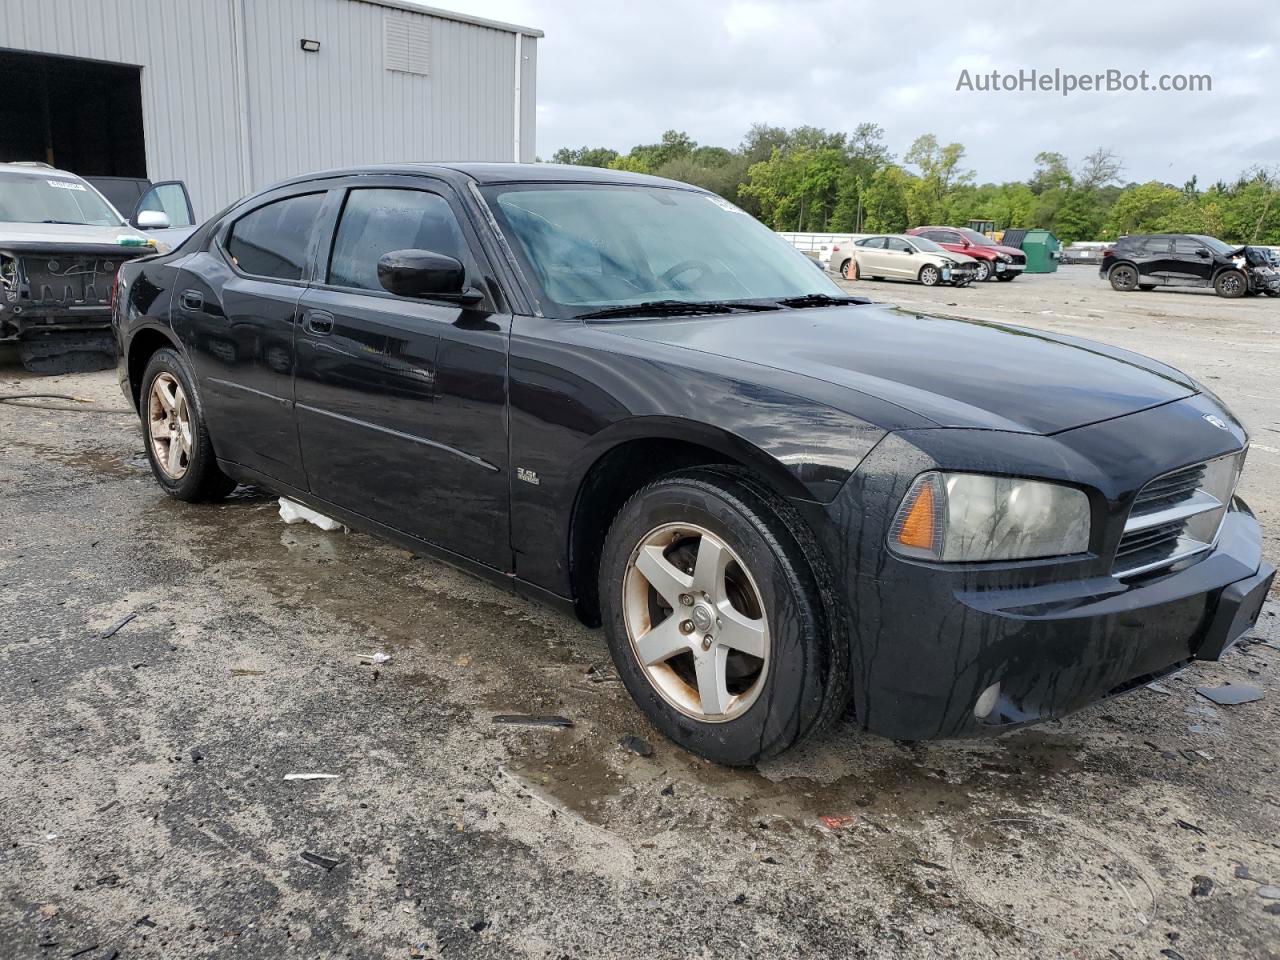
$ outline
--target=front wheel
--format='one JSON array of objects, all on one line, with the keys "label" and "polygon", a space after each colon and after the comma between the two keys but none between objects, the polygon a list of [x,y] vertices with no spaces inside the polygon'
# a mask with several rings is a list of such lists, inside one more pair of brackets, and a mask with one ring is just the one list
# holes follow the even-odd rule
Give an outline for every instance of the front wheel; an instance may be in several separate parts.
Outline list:
[{"label": "front wheel", "polygon": [[166,348],[157,351],[151,358],[145,370],[142,382],[140,412],[146,452],[155,479],[170,496],[183,501],[194,502],[221,499],[237,485],[219,469],[194,385],[194,374],[184,358],[175,351]]},{"label": "front wheel", "polygon": [[1015,279],[1017,275],[1009,273],[1005,273],[1001,274],[997,274],[997,279],[1002,282],[1009,282]]},{"label": "front wheel", "polygon": [[924,285],[930,287],[935,286],[941,281],[941,271],[935,266],[926,263],[921,269],[918,276],[919,282]]},{"label": "front wheel", "polygon": [[1217,294],[1225,298],[1238,298],[1244,296],[1248,287],[1246,278],[1241,272],[1234,270],[1228,270],[1219,274],[1214,281],[1214,287]]},{"label": "front wheel", "polygon": [[1112,269],[1109,274],[1109,281],[1114,290],[1122,292],[1130,292],[1137,288],[1138,282],[1138,276],[1136,271],[1132,266],[1121,265]]},{"label": "front wheel", "polygon": [[990,265],[986,260],[979,260],[977,264],[976,271],[974,278],[974,282],[985,282],[991,277],[992,273]]},{"label": "front wheel", "polygon": [[827,615],[830,599],[819,586],[827,581],[816,545],[797,515],[747,474],[730,468],[701,468],[656,480],[633,496],[614,519],[604,547],[599,586],[609,647],[620,675],[638,705],[664,734],[680,745],[717,763],[741,767],[775,755],[820,729],[844,708],[848,686],[848,646],[841,618]]}]

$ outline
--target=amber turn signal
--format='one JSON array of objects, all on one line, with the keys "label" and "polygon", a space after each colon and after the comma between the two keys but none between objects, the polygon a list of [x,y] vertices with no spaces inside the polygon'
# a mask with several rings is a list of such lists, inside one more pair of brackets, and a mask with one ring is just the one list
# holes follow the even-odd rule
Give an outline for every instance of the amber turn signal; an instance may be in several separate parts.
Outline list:
[{"label": "amber turn signal", "polygon": [[933,476],[925,475],[919,478],[900,509],[891,534],[891,545],[903,554],[925,558],[937,558],[941,548],[941,504]]}]

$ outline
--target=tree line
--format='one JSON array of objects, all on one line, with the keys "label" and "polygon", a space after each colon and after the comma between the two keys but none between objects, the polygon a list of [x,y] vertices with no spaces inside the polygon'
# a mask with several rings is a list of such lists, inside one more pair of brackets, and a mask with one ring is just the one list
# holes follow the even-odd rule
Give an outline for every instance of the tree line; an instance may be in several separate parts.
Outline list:
[{"label": "tree line", "polygon": [[958,143],[941,144],[933,134],[920,135],[900,159],[888,151],[881,126],[863,122],[848,133],[804,125],[791,129],[755,123],[736,149],[699,145],[685,132],[668,130],[658,143],[636,145],[625,153],[602,147],[561,148],[551,161],[654,174],[700,186],[732,201],[776,230],[820,232],[898,232],[923,224],[961,224],[978,219],[995,221],[997,227],[1046,227],[1064,242],[1113,239],[1130,233],[1173,232],[1212,234],[1230,242],[1280,244],[1280,170],[1250,167],[1232,181],[1219,181],[1202,190],[1194,177],[1181,187],[1156,181],[1122,183],[1123,162],[1104,146],[1073,163],[1065,154],[1044,151],[1034,157],[1035,169],[1029,180],[978,184],[974,172],[964,167],[965,147]]}]

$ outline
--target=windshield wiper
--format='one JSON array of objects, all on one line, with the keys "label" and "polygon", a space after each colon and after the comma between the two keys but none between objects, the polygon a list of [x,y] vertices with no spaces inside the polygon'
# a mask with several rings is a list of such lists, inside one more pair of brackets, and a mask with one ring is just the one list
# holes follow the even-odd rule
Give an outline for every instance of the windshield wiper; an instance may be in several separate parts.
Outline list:
[{"label": "windshield wiper", "polygon": [[775,301],[778,305],[794,308],[818,307],[839,304],[867,304],[871,302],[868,298],[855,296],[841,296],[835,297],[821,293],[813,293],[779,299]]},{"label": "windshield wiper", "polygon": [[43,224],[66,225],[89,225],[82,222],[76,221],[71,221],[52,219],[46,219],[38,222]]},{"label": "windshield wiper", "polygon": [[610,307],[578,315],[577,319],[599,319],[648,316],[684,316],[731,313],[739,310],[758,311],[778,309],[775,304],[746,301],[704,301],[700,302],[666,299]]}]

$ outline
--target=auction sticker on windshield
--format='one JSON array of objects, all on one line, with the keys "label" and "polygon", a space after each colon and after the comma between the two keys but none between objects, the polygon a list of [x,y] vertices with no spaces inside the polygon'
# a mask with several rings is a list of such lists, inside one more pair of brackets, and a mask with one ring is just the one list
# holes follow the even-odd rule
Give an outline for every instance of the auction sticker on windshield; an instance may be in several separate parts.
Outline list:
[{"label": "auction sticker on windshield", "polygon": [[49,179],[45,181],[51,186],[58,188],[74,190],[83,192],[87,189],[83,184],[68,180],[57,180]]},{"label": "auction sticker on windshield", "polygon": [[709,195],[704,198],[719,207],[729,212],[746,215],[744,211],[728,201],[718,196]]}]

